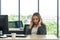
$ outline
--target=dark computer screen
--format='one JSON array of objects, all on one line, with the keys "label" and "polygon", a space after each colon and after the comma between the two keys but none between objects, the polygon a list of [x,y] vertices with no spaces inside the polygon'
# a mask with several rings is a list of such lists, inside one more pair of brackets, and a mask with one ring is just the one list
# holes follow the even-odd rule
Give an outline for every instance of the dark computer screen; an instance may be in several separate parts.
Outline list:
[{"label": "dark computer screen", "polygon": [[23,26],[23,22],[21,21],[15,21],[16,28],[24,27]]},{"label": "dark computer screen", "polygon": [[21,21],[9,21],[8,23],[8,27],[11,28],[18,28],[23,27],[23,22]]},{"label": "dark computer screen", "polygon": [[8,31],[8,15],[0,15],[0,30],[2,30],[3,34],[6,34]]}]

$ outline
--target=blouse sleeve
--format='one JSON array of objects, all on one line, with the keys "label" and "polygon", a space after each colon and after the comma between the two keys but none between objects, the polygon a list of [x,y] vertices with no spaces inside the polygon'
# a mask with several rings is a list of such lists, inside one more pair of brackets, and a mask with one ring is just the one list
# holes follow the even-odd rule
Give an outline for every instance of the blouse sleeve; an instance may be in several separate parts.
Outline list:
[{"label": "blouse sleeve", "polygon": [[38,28],[38,32],[37,33],[42,35],[46,35],[47,34],[46,31],[46,27],[47,26],[43,25],[42,26]]}]

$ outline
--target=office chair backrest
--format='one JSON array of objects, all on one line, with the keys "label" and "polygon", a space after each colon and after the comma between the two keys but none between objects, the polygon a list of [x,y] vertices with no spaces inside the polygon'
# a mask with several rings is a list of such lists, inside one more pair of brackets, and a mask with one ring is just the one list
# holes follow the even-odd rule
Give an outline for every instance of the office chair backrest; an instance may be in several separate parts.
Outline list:
[{"label": "office chair backrest", "polygon": [[25,24],[24,29],[24,34],[28,35],[29,33],[30,35],[29,30],[29,24]]}]

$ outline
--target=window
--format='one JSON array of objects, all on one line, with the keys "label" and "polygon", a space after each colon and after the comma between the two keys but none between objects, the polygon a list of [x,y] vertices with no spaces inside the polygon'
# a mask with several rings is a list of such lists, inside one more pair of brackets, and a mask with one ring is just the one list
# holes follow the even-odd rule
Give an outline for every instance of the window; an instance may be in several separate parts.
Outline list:
[{"label": "window", "polygon": [[[59,9],[59,38],[60,36],[60,7]],[[59,8],[60,6],[60,0],[59,1]]]},{"label": "window", "polygon": [[38,12],[38,0],[20,0],[20,20],[22,20],[24,24],[29,22],[31,18],[31,16],[34,12]]},{"label": "window", "polygon": [[1,0],[1,15],[8,15],[8,19],[10,20],[7,21],[17,21],[18,19],[18,0]]},{"label": "window", "polygon": [[46,24],[47,30],[47,34],[52,34],[56,35],[57,33],[56,29],[57,31],[57,0],[40,0],[39,3],[39,12],[41,15],[45,24]]}]

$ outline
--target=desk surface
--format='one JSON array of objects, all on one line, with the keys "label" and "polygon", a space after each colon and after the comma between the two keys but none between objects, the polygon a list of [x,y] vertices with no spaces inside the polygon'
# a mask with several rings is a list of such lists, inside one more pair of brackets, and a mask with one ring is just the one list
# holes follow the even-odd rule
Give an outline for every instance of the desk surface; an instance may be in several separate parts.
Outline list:
[{"label": "desk surface", "polygon": [[[58,38],[54,35],[29,35],[26,37],[20,37],[12,38],[13,37],[2,38],[5,40],[58,40]],[[1,38],[0,37],[0,39],[1,39]]]}]

